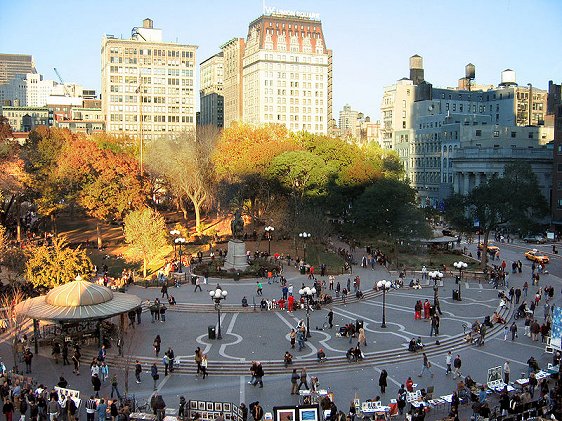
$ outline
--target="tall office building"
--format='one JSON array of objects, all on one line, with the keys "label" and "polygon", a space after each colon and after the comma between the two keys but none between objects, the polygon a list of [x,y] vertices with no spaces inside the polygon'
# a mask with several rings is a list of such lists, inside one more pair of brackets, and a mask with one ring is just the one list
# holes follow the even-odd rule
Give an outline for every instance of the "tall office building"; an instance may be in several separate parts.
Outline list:
[{"label": "tall office building", "polygon": [[7,83],[18,74],[36,73],[35,65],[31,55],[15,54],[0,54],[0,85]]},{"label": "tall office building", "polygon": [[[332,64],[331,52],[326,46],[321,22],[317,15],[302,13],[277,13],[274,9],[250,23],[245,45],[236,38],[222,46],[225,64],[225,123],[228,128],[235,116],[250,124],[282,124],[292,131],[305,131],[326,135],[331,118]],[[237,78],[232,70],[239,68],[241,72],[243,106],[241,116],[235,107],[240,105],[238,101]],[[240,56],[244,57],[240,66],[239,62]]]},{"label": "tall office building", "polygon": [[200,108],[199,125],[211,125],[222,128],[224,124],[224,111],[223,88],[224,73],[223,56],[223,51],[203,61],[200,65]]},{"label": "tall office building", "polygon": [[48,102],[48,98],[57,84],[52,80],[44,80],[42,75],[35,73],[28,73],[24,74],[17,74],[6,83],[0,86],[0,104],[5,105],[11,105],[23,107],[44,107]]},{"label": "tall office building", "polygon": [[223,57],[223,68],[224,72],[223,81],[224,113],[224,127],[229,127],[233,121],[242,121],[243,103],[242,78],[242,69],[245,46],[245,40],[242,38],[233,38],[221,46]]},{"label": "tall office building", "polygon": [[102,89],[101,93],[102,105],[107,131],[111,133],[138,136],[142,133],[143,140],[156,139],[171,132],[174,133],[195,128],[195,94],[194,90],[196,54],[196,46],[162,41],[162,30],[154,28],[152,19],[144,19],[142,27],[133,28],[131,39],[118,39],[110,35],[105,35],[102,40],[101,56],[102,66]]}]

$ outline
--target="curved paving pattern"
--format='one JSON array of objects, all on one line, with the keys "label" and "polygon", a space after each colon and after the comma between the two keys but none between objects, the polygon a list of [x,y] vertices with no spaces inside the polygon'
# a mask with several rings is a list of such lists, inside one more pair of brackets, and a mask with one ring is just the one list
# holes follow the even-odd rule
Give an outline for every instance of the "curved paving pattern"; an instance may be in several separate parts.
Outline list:
[{"label": "curved paving pattern", "polygon": [[[304,367],[310,368],[314,367],[315,372],[331,372],[347,370],[351,367],[355,368],[361,366],[383,366],[394,361],[398,358],[401,362],[414,361],[419,361],[422,353],[411,353],[404,347],[391,349],[364,352],[365,359],[356,363],[349,363],[345,357],[332,357],[323,363],[318,363],[316,358],[305,357],[294,359],[292,364],[286,368],[282,360],[261,360],[267,375],[284,374],[290,373],[294,367],[298,370]],[[208,370],[210,374],[239,376],[248,374],[251,361],[244,358],[238,358],[231,360],[223,360],[211,361]],[[474,346],[464,341],[464,334],[460,333],[441,340],[439,345],[427,343],[424,349],[429,358],[441,355],[448,350],[458,351]],[[189,374],[193,375],[196,371],[196,366],[192,356],[180,358],[180,364],[176,366],[174,373],[181,374]],[[204,311],[215,312],[213,305],[177,304],[175,311],[181,312]],[[137,358],[146,370],[154,363],[161,365],[161,358],[142,356],[130,356],[128,360],[132,365]],[[124,367],[128,363],[124,357],[108,356],[109,365]],[[486,338],[490,338],[503,333],[503,325],[496,324],[493,328],[488,329]],[[513,307],[511,304],[502,309],[500,315],[509,322],[513,313]],[[90,350],[83,352],[84,361],[88,361],[97,356],[97,352]],[[230,305],[231,312],[237,313],[236,309],[246,311],[253,311],[253,309],[244,308],[240,306]],[[222,347],[238,343],[243,339],[237,335],[230,333],[236,337],[235,342],[218,344]],[[371,291],[365,300],[371,299],[381,294],[375,291]],[[198,338],[203,345],[202,339],[207,335],[202,335]],[[203,306],[207,310],[202,310]]]}]

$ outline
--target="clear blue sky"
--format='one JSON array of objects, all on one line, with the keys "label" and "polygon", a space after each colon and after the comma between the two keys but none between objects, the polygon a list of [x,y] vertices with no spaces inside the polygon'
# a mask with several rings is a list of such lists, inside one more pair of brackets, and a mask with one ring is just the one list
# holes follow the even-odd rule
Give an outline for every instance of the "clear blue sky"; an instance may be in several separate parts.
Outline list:
[{"label": "clear blue sky", "polygon": [[[383,88],[408,74],[408,58],[415,53],[424,57],[425,79],[440,87],[456,85],[458,79],[464,75],[464,66],[470,62],[476,65],[476,83],[498,84],[502,70],[509,68],[517,71],[517,83],[547,89],[549,79],[562,83],[562,1],[558,0],[424,0],[373,0],[369,1],[335,0],[266,0],[267,5],[285,9],[319,12],[327,45],[334,52],[333,81],[334,117],[346,103],[375,119],[379,119],[379,109]],[[218,51],[221,44],[235,36],[246,37],[249,22],[262,14],[263,0],[57,0],[50,2],[35,0],[0,0],[0,52],[33,54],[39,72],[49,79],[57,80],[52,67],[57,67],[65,81],[78,83],[100,92],[100,46],[103,33],[129,37],[132,27],[142,25],[142,18],[151,17],[157,28],[163,29],[165,40],[198,45],[197,56],[198,64]]]}]

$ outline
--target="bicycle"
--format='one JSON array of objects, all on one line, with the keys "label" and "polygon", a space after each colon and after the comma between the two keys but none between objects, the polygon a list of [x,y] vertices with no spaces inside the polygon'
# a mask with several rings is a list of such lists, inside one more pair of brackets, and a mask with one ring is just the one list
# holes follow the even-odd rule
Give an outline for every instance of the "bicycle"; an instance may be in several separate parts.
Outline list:
[{"label": "bicycle", "polygon": [[330,326],[328,319],[328,316],[326,316],[324,321],[321,327],[317,326],[316,325],[316,330],[322,331],[327,329],[331,327]]}]

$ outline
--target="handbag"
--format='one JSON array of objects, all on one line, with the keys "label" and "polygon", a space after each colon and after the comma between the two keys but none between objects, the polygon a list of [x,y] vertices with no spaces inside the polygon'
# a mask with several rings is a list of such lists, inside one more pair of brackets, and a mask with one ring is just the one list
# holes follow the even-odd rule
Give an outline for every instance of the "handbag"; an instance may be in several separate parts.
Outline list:
[{"label": "handbag", "polygon": [[158,380],[159,378],[159,374],[156,374],[154,377],[155,380]]}]

